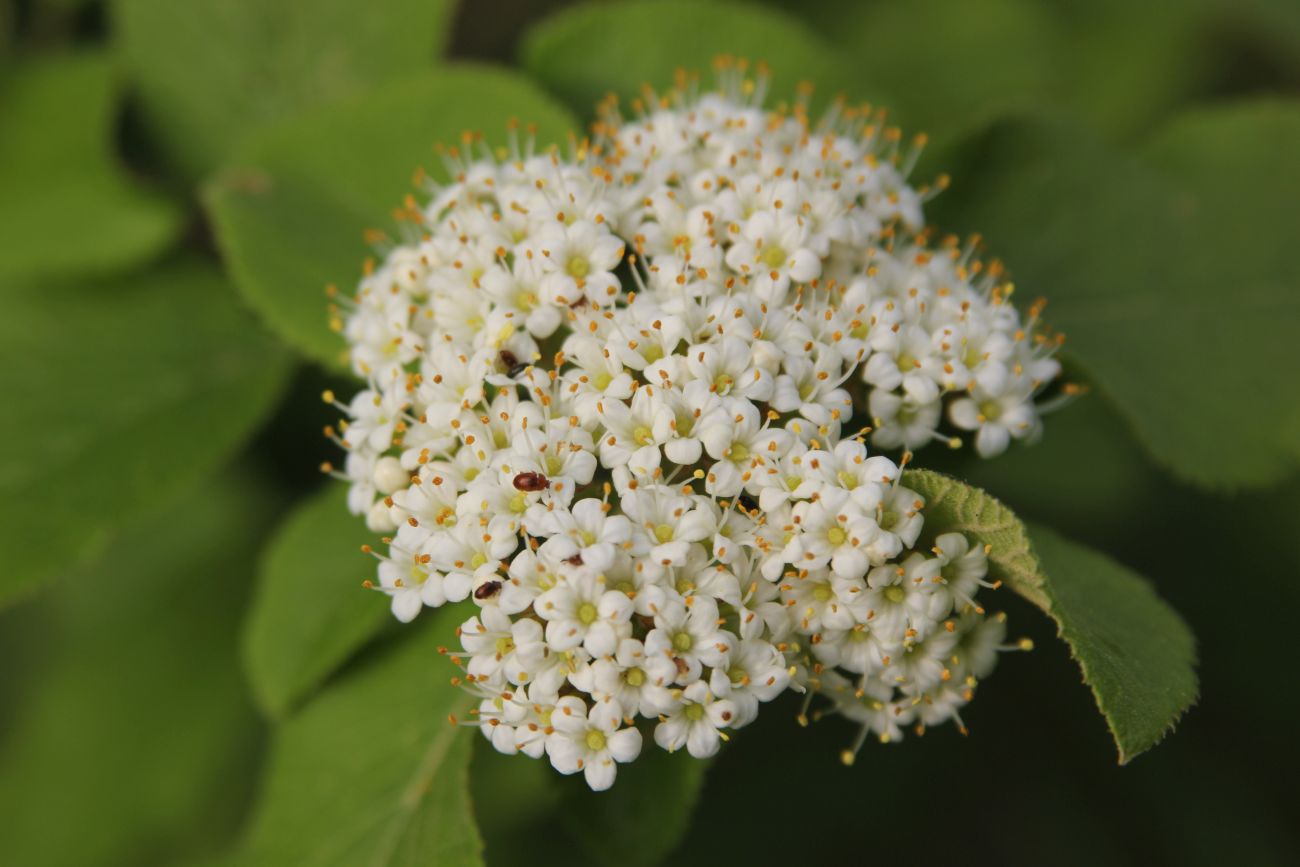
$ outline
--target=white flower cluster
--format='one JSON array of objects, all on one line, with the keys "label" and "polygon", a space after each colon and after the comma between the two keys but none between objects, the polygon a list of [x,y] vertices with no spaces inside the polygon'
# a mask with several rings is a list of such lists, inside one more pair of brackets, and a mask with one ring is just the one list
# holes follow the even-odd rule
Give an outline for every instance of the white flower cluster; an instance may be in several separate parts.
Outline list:
[{"label": "white flower cluster", "polygon": [[1007,301],[1010,288],[955,243],[931,250],[920,230],[923,193],[907,185],[896,134],[851,110],[813,130],[801,109],[768,113],[752,80],[736,77],[715,93],[676,92],[632,123],[606,110],[593,142],[567,158],[523,152],[502,159],[457,157],[453,180],[412,216],[420,231],[369,270],[341,324],[355,371],[370,384],[350,402],[337,439],[346,449],[351,508],[386,537],[377,583],[404,622],[426,607],[470,599],[478,611],[460,627],[465,683],[482,698],[475,721],[499,751],[542,757],[602,790],[641,749],[643,727],[661,747],[704,757],[787,688],[818,691],[882,740],[956,716],[1001,645],[1003,627],[974,601],[987,571],[985,551],[950,533],[921,544],[923,500],[901,484],[899,464],[866,451],[867,432],[846,428],[859,415],[879,447],[914,449],[938,438],[943,413],[987,455],[1039,430],[1033,397],[1058,371],[1051,349]]}]

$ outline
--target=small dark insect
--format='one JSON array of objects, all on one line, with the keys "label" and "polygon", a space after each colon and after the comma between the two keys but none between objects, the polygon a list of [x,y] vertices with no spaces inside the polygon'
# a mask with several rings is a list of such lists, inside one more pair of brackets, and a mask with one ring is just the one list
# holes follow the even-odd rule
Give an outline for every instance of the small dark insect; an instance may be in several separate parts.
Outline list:
[{"label": "small dark insect", "polygon": [[474,598],[480,600],[486,599],[496,594],[502,588],[502,582],[497,580],[491,580],[482,584],[473,591]]},{"label": "small dark insect", "polygon": [[535,492],[545,490],[549,484],[548,478],[543,474],[536,472],[524,472],[515,476],[512,483],[515,489],[526,492]]},{"label": "small dark insect", "polygon": [[575,567],[584,565],[583,559],[580,553],[576,553],[572,556],[563,561]]},{"label": "small dark insect", "polygon": [[527,364],[521,362],[515,354],[507,349],[502,349],[499,354],[500,361],[507,369],[507,375],[512,378],[516,378],[527,369]]}]

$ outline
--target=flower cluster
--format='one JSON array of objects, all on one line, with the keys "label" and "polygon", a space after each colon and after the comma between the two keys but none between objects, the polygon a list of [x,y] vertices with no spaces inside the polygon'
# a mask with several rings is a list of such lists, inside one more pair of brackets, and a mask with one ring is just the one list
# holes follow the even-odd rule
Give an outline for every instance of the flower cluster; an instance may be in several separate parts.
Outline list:
[{"label": "flower cluster", "polygon": [[604,105],[594,138],[565,159],[524,149],[505,159],[454,154],[452,179],[411,215],[419,230],[368,271],[341,324],[356,372],[369,384],[347,404],[337,439],[346,449],[351,508],[386,538],[377,581],[403,622],[425,608],[469,599],[478,611],[460,627],[465,684],[481,698],[475,721],[499,751],[537,756],[603,790],[641,749],[643,729],[660,747],[704,757],[787,688],[827,695],[835,708],[883,739],[954,717],[999,650],[1004,628],[974,600],[987,574],[986,552],[957,533],[923,538],[922,498],[901,483],[901,465],[866,448],[912,448],[955,438],[940,425],[971,432],[980,455],[1039,432],[1034,397],[1058,372],[1053,345],[1008,302],[1010,287],[957,243],[929,244],[920,208],[927,193],[907,185],[910,156],[874,114],[845,108],[815,129],[800,104],[776,113],[762,109],[761,83],[733,73],[716,92],[675,91],[629,122]]}]

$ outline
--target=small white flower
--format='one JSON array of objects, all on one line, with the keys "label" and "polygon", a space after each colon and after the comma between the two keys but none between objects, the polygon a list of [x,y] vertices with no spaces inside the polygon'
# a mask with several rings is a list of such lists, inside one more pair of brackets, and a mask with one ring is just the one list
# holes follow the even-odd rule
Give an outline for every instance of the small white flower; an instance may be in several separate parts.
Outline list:
[{"label": "small white flower", "polygon": [[534,603],[534,611],[546,621],[546,637],[551,647],[557,650],[567,650],[582,644],[593,655],[598,657],[615,653],[620,639],[628,637],[628,622],[633,610],[632,600],[623,591],[606,589],[603,576],[589,568],[575,567],[567,571],[558,585],[539,596]]},{"label": "small white flower", "polygon": [[758,640],[743,640],[733,649],[725,667],[714,667],[709,685],[714,694],[724,697],[734,705],[734,718],[726,722],[732,728],[739,728],[757,719],[759,703],[773,700],[787,688],[790,678],[788,667],[781,652],[769,642]]},{"label": "small white flower", "polygon": [[1027,395],[1013,389],[994,395],[977,388],[970,397],[960,399],[952,403],[949,413],[953,423],[963,430],[976,431],[975,446],[981,457],[993,457],[1005,451],[1012,439],[1032,438],[1038,432],[1039,422],[1036,410]]},{"label": "small white flower", "polygon": [[458,601],[465,598],[471,589],[496,574],[503,559],[509,557],[519,542],[510,517],[499,516],[485,522],[461,521],[451,528],[438,531],[429,538],[426,548],[434,565],[446,574],[445,595],[449,601]]},{"label": "small white flower", "polygon": [[747,220],[726,255],[727,265],[748,278],[751,289],[759,298],[770,303],[782,303],[792,282],[803,283],[818,278],[822,269],[822,259],[806,245],[810,234],[803,218],[794,212],[760,211]]},{"label": "small white flower", "polygon": [[665,713],[655,731],[655,742],[670,753],[685,747],[694,758],[708,758],[718,751],[722,736],[720,731],[733,725],[737,714],[735,702],[725,699],[715,699],[706,683],[697,681],[684,688],[677,697],[673,708]]},{"label": "small white flower", "polygon": [[623,259],[624,243],[604,226],[583,220],[568,226],[547,230],[534,241],[546,271],[539,284],[542,300],[548,304],[571,306],[583,301],[596,306],[610,305],[618,295],[620,283],[612,271]]},{"label": "small white flower", "polygon": [[583,666],[570,676],[570,681],[579,689],[597,699],[608,697],[614,699],[629,713],[637,713],[646,717],[656,716],[672,707],[673,699],[668,686],[676,675],[676,668],[670,660],[663,656],[646,656],[642,641],[630,638],[621,641],[614,659],[604,658],[595,660]]},{"label": "small white flower", "polygon": [[851,579],[864,577],[870,561],[870,554],[877,550],[876,541],[881,532],[876,521],[845,495],[833,496],[831,491],[825,491],[817,500],[797,503],[793,511],[793,519],[800,529],[787,546],[784,556],[791,565],[806,569],[817,569],[828,565],[837,577]]},{"label": "small white flower", "polygon": [[704,665],[712,667],[722,664],[736,642],[735,637],[718,627],[718,606],[710,597],[692,597],[690,605],[675,601],[667,603],[654,617],[655,628],[650,631],[645,640],[646,656],[658,656],[671,660],[676,670],[675,683],[688,684],[699,680]]},{"label": "small white flower", "polygon": [[615,700],[598,701],[588,712],[587,705],[574,696],[560,698],[550,716],[552,732],[546,737],[546,751],[554,768],[565,775],[582,771],[589,786],[596,791],[606,790],[613,784],[617,773],[616,763],[625,763],[634,760],[640,752],[642,739],[637,728],[620,728],[622,710]]}]

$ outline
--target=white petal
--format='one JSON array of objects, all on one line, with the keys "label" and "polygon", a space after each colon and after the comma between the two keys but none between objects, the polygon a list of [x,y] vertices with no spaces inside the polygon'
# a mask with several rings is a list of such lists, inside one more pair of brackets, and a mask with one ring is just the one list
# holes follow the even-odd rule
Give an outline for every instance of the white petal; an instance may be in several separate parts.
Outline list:
[{"label": "white petal", "polygon": [[620,730],[607,737],[607,748],[616,761],[623,763],[635,760],[641,751],[642,745],[642,734],[637,728],[629,727]]}]

